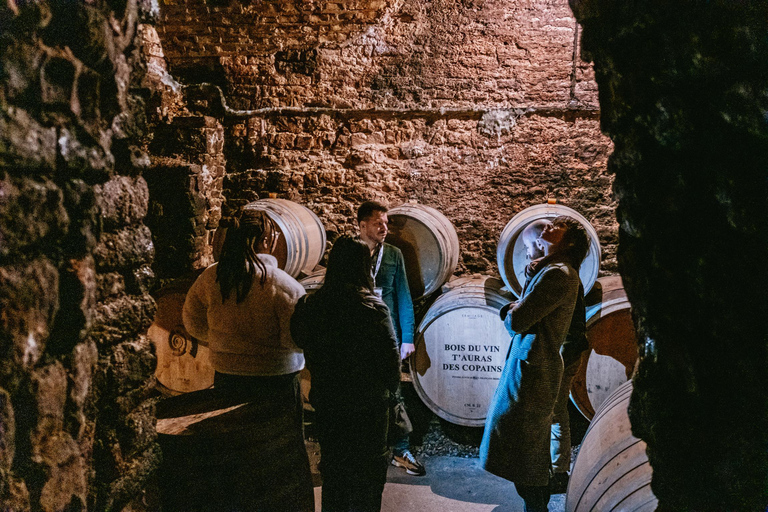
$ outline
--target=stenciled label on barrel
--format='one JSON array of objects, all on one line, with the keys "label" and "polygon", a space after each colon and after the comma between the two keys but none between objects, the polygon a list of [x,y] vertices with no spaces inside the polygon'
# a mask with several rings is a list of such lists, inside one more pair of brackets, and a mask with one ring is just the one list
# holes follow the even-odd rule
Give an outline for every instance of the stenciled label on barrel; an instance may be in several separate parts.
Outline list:
[{"label": "stenciled label on barrel", "polygon": [[495,310],[485,307],[464,307],[449,311],[434,320],[423,333],[423,350],[417,350],[416,363],[417,379],[422,391],[437,409],[436,413],[446,419],[482,423],[487,413],[489,405],[502,373],[510,341],[510,337],[499,318]]}]

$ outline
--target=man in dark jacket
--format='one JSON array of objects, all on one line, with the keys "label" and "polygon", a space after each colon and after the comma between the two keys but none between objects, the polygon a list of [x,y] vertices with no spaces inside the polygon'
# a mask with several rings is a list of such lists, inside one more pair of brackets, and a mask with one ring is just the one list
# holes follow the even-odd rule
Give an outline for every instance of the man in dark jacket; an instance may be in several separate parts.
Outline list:
[{"label": "man in dark jacket", "polygon": [[[357,220],[360,231],[360,238],[370,247],[372,258],[372,272],[375,284],[375,289],[389,309],[399,344],[401,360],[409,357],[414,351],[414,329],[415,325],[413,305],[408,284],[402,252],[396,247],[384,241],[388,232],[387,208],[378,202],[367,201],[360,205],[357,214]],[[404,468],[408,474],[422,476],[426,474],[425,468],[413,455],[410,448],[410,424],[400,390],[397,391],[393,414],[400,428],[394,428],[390,435],[393,442],[393,465]]]}]

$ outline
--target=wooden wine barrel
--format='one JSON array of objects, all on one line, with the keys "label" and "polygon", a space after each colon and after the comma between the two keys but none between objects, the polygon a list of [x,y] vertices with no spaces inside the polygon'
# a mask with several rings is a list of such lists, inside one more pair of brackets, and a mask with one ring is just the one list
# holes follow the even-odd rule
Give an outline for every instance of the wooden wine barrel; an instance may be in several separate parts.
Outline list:
[{"label": "wooden wine barrel", "polygon": [[620,276],[600,277],[588,297],[586,328],[590,349],[582,355],[581,365],[572,382],[570,393],[573,403],[586,418],[591,420],[599,407],[614,390],[630,379],[638,357],[638,352],[635,330],[631,314],[631,305],[626,296]]},{"label": "wooden wine barrel", "polygon": [[157,430],[163,458],[158,475],[163,510],[193,512],[263,510],[290,512],[301,511],[314,512],[313,484],[308,471],[301,471],[302,466],[309,469],[302,435],[297,427],[292,403],[276,403],[275,398],[251,400],[230,396],[216,389],[207,389],[169,398],[157,404]]},{"label": "wooden wine barrel", "polygon": [[549,220],[562,215],[571,217],[579,221],[584,227],[590,239],[590,248],[580,270],[580,276],[586,294],[591,289],[598,275],[601,259],[601,250],[598,236],[595,230],[586,218],[571,208],[558,204],[541,204],[527,208],[514,216],[507,224],[502,231],[497,248],[497,263],[502,279],[512,293],[519,297],[525,280],[525,268],[529,262],[526,256],[526,252],[521,234],[528,225],[537,220]]},{"label": "wooden wine barrel", "polygon": [[499,316],[499,309],[510,301],[511,297],[503,295],[501,291],[503,284],[500,280],[484,276],[454,280],[450,284],[454,287],[436,299],[419,324],[415,338],[416,351],[411,357],[410,371],[415,390],[425,405],[439,417],[451,423],[471,427],[480,427],[484,425],[488,409],[502,372],[511,339]]},{"label": "wooden wine barrel", "polygon": [[435,209],[421,204],[407,203],[388,210],[389,232],[386,241],[400,249],[403,253],[410,290],[414,300],[429,295],[437,290],[451,277],[458,263],[459,251],[459,241],[454,226],[445,216]]},{"label": "wooden wine barrel", "polygon": [[566,512],[608,512],[612,511],[633,512],[650,512],[655,510],[658,502],[650,487],[652,472],[646,453],[646,443],[632,436],[627,410],[632,390],[632,382],[628,381],[617,388],[600,406],[583,440],[572,470],[567,491],[565,508]]},{"label": "wooden wine barrel", "polygon": [[[319,268],[307,276],[299,280],[299,282],[304,288],[307,294],[311,294],[318,290],[323,284],[325,276],[326,270],[325,268]],[[311,375],[308,369],[305,367],[300,374],[300,384],[302,397],[305,410],[314,410],[309,400],[309,393],[311,389]]]},{"label": "wooden wine barrel", "polygon": [[157,358],[157,365],[155,373],[159,390],[168,396],[205,389],[212,386],[215,371],[210,361],[210,351],[206,344],[192,337],[183,326],[182,311],[187,292],[197,277],[197,273],[178,280],[160,290],[156,295],[156,313],[153,323],[146,333],[155,346]]},{"label": "wooden wine barrel", "polygon": [[321,267],[315,270],[304,278],[299,279],[299,283],[303,286],[307,294],[311,294],[323,286],[326,270],[326,269]]},{"label": "wooden wine barrel", "polygon": [[[294,278],[298,277],[301,273],[310,274],[322,258],[325,250],[326,240],[326,233],[323,225],[317,216],[305,206],[288,200],[275,198],[265,198],[247,204],[244,208],[265,211],[274,222],[281,233],[274,254],[278,261],[278,266]],[[213,246],[214,259],[218,261],[227,228],[220,227],[214,235]]]}]

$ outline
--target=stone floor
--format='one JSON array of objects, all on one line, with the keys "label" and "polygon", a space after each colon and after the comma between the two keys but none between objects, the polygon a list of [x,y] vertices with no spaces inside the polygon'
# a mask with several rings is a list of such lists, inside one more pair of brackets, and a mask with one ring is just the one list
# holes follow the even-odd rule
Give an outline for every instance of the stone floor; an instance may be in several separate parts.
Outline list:
[{"label": "stone floor", "polygon": [[[470,458],[446,456],[434,456],[423,458],[428,474],[423,477],[408,476],[401,468],[390,467],[382,501],[382,512],[403,512],[408,511],[431,512],[523,512],[523,500],[518,496],[512,483],[490,474],[479,468],[477,458]],[[552,495],[549,505],[549,512],[564,512],[565,494]],[[320,512],[321,489],[318,485],[315,489],[316,503],[316,511]]]},{"label": "stone floor", "polygon": [[[487,472],[479,468],[478,449],[480,438],[477,429],[468,429],[439,421],[429,411],[419,415],[418,404],[411,404],[408,414],[421,420],[422,434],[417,437],[421,442],[413,451],[427,468],[427,475],[423,477],[408,476],[402,468],[390,467],[382,501],[382,512],[523,512],[523,502],[512,483]],[[309,437],[307,444],[315,485],[316,511],[321,512],[321,479],[316,465],[319,460],[319,445]],[[576,444],[580,442],[588,425],[586,421],[577,417],[578,411],[573,409],[574,416],[571,422],[572,436]],[[565,512],[565,494],[557,494],[550,497],[549,512]],[[572,454],[574,458],[579,448],[575,446]]]}]

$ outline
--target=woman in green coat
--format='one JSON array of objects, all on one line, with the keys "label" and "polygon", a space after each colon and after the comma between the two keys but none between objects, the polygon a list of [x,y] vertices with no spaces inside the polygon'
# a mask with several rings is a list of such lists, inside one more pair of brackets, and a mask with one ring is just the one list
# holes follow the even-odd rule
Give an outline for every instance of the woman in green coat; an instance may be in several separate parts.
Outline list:
[{"label": "woman in green coat", "polygon": [[569,217],[560,216],[545,228],[540,237],[546,248],[547,255],[536,267],[535,275],[527,282],[519,301],[502,308],[501,315],[507,328],[513,337],[506,363],[487,415],[483,439],[480,449],[481,465],[488,471],[515,483],[519,495],[524,499],[526,512],[546,512],[549,499],[550,452],[549,448],[551,419],[563,371],[560,349],[570,325],[579,289],[579,268],[589,248],[589,241],[586,232],[579,222]]}]

